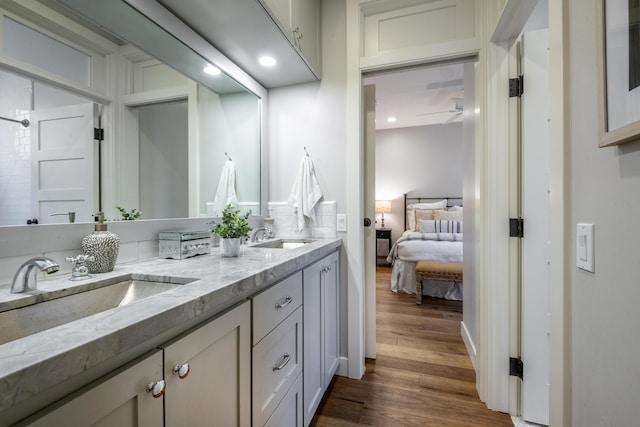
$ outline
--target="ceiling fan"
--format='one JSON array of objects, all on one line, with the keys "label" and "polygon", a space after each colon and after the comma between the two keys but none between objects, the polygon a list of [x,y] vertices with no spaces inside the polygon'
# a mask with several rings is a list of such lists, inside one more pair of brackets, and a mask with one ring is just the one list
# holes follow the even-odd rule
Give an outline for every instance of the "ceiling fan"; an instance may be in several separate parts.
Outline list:
[{"label": "ceiling fan", "polygon": [[463,103],[463,98],[454,97],[450,99],[454,102],[454,108],[452,109],[433,112],[421,113],[415,116],[420,116],[437,114],[450,113],[454,113],[445,121],[441,124],[447,124],[455,121],[458,117],[462,115],[464,110]]}]

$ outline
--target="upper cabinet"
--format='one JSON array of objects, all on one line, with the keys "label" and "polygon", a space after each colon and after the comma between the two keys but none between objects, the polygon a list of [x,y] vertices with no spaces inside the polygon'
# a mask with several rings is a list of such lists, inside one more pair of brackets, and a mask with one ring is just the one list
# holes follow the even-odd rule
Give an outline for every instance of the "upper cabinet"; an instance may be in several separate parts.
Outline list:
[{"label": "upper cabinet", "polygon": [[258,0],[264,3],[268,11],[274,19],[281,30],[311,69],[315,75],[320,76],[321,64],[320,33],[320,14],[319,1],[315,0]]},{"label": "upper cabinet", "polygon": [[[159,4],[176,16],[266,88],[274,88],[320,80],[320,40],[319,33],[320,11],[320,0],[157,0]],[[272,56],[278,63],[272,67],[265,67],[258,62],[261,56]],[[127,0],[134,5],[152,2],[156,0]]]}]

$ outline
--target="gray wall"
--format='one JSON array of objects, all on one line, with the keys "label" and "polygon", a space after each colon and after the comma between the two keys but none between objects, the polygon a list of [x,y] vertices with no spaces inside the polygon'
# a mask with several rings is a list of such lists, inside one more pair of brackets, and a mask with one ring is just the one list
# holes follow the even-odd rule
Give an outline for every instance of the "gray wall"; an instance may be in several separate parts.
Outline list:
[{"label": "gray wall", "polygon": [[[595,2],[571,0],[568,7],[570,55],[568,62],[570,69],[570,104],[571,130],[570,153],[571,200],[567,200],[571,210],[572,241],[575,241],[575,224],[581,222],[595,223],[595,274],[576,269],[574,261],[567,266],[571,274],[572,382],[573,426],[623,426],[638,425],[640,414],[638,399],[640,392],[640,371],[637,360],[640,349],[640,334],[637,329],[638,307],[640,296],[638,246],[640,239],[640,196],[640,142],[629,143],[620,147],[598,148],[598,102],[596,89],[598,81],[596,57]],[[575,260],[575,247],[570,259]]]},{"label": "gray wall", "polygon": [[[385,215],[385,228],[392,228],[392,241],[398,240],[404,229],[404,193],[423,196],[441,196],[462,197],[463,161],[463,141],[462,122],[449,124],[379,130],[376,133],[376,148],[375,187],[377,200],[392,200],[392,212]],[[377,226],[380,227],[381,214],[376,214]]]}]

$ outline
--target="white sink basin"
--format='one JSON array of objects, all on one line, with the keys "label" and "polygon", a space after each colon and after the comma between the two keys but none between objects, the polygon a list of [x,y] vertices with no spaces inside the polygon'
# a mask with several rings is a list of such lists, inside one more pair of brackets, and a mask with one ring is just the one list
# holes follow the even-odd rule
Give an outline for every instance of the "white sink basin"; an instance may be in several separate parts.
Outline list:
[{"label": "white sink basin", "polygon": [[73,288],[73,294],[58,297],[55,292],[44,292],[37,295],[40,302],[33,304],[0,312],[0,345],[18,339],[101,312],[117,307],[127,305],[137,301],[177,287],[197,279],[165,278],[154,280],[149,276],[127,275],[129,276],[107,279],[103,281],[84,283]]},{"label": "white sink basin", "polygon": [[313,242],[313,240],[309,239],[275,239],[277,240],[272,240],[254,244],[251,245],[251,247],[264,248],[291,249],[300,247]]}]

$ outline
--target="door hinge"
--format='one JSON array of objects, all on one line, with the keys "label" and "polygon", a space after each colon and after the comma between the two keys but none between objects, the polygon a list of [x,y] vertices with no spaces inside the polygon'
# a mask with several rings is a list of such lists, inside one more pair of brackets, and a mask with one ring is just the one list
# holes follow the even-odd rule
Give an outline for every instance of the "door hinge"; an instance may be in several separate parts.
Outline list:
[{"label": "door hinge", "polygon": [[523,363],[521,359],[519,358],[510,357],[509,360],[509,375],[512,376],[516,376],[520,378],[521,379],[523,379]]},{"label": "door hinge", "polygon": [[522,96],[523,92],[523,75],[514,78],[510,78],[509,81],[509,97],[518,97]]},{"label": "door hinge", "polygon": [[104,139],[104,129],[100,128],[94,128],[94,140],[103,141]]},{"label": "door hinge", "polygon": [[521,238],[524,237],[524,222],[522,218],[510,218],[509,221],[509,237],[517,237]]}]

